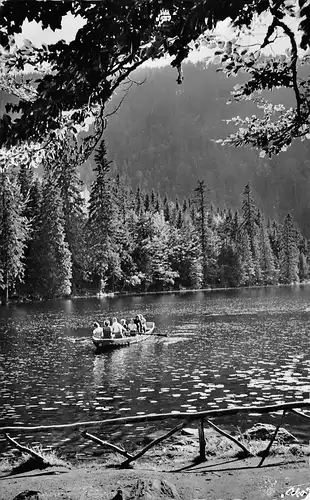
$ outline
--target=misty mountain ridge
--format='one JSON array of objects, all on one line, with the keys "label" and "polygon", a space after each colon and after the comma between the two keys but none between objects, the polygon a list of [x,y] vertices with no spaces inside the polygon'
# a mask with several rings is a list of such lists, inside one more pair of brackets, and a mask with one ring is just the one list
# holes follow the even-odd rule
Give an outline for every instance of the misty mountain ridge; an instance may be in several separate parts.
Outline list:
[{"label": "misty mountain ridge", "polygon": [[[310,238],[310,205],[308,195],[310,188],[310,150],[309,141],[295,141],[287,151],[271,159],[259,157],[258,151],[250,148],[234,148],[217,144],[214,140],[228,136],[235,128],[223,121],[237,115],[242,117],[261,113],[252,101],[226,104],[231,97],[230,92],[235,85],[245,80],[246,74],[235,78],[228,78],[213,67],[206,67],[201,63],[195,64],[189,63],[184,65],[184,81],[181,86],[176,83],[176,71],[170,67],[139,69],[131,78],[136,81],[147,80],[141,85],[132,87],[117,113],[109,118],[105,138],[110,159],[114,162],[115,169],[129,178],[134,188],[138,185],[149,191],[153,188],[170,197],[191,197],[199,179],[204,180],[209,189],[209,199],[217,206],[239,208],[243,188],[250,180],[257,205],[271,218],[280,219],[290,211],[304,233]],[[268,99],[290,106],[295,98],[291,90],[281,90],[267,94]],[[119,90],[118,95],[112,100],[111,107],[115,106],[123,92]],[[81,175],[89,183],[87,167]]]},{"label": "misty mountain ridge", "polygon": [[[227,105],[233,86],[245,80],[245,75],[229,78],[202,63],[195,64],[189,63],[184,65],[184,81],[181,86],[176,83],[176,70],[168,66],[157,68],[141,68],[132,75],[131,79],[140,82],[147,80],[141,85],[133,85],[117,113],[110,117],[104,136],[109,157],[113,162],[112,171],[125,175],[134,189],[139,185],[146,190],[154,189],[173,198],[177,196],[181,199],[192,196],[198,180],[204,180],[208,187],[209,201],[218,206],[240,208],[242,190],[247,182],[251,182],[256,203],[267,216],[280,220],[290,211],[306,237],[310,237],[310,204],[308,198],[310,185],[309,142],[295,141],[287,151],[272,159],[260,158],[257,149],[224,147],[213,141],[227,136],[236,129],[222,121],[237,115],[241,117],[258,113],[256,106],[250,101]],[[291,105],[294,97],[292,92],[281,90],[267,95],[275,102]],[[93,162],[91,158],[81,169],[81,177],[89,189],[93,178]],[[123,95],[125,86],[120,88],[110,104],[109,110],[113,110]],[[0,110],[4,112],[8,96],[0,92]]]}]

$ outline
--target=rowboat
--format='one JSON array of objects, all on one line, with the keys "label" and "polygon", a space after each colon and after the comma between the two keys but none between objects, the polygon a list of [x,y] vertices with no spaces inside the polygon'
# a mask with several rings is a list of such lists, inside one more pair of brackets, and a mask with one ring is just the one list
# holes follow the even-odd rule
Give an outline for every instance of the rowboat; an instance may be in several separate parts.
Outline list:
[{"label": "rowboat", "polygon": [[133,336],[129,336],[118,338],[107,339],[94,336],[92,338],[94,344],[98,350],[110,349],[114,348],[123,347],[138,343],[143,341],[149,338],[152,334],[155,328],[155,322],[146,322],[146,331],[142,334],[137,334]]}]

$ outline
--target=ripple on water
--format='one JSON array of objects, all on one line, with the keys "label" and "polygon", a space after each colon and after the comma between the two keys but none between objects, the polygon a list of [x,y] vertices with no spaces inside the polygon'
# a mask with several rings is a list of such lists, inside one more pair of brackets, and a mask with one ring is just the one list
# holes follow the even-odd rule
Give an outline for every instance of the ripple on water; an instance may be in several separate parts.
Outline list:
[{"label": "ripple on water", "polygon": [[[310,290],[300,287],[299,292],[289,289],[247,290],[220,292],[138,298],[136,303],[130,298],[108,301],[103,308],[101,301],[83,300],[78,303],[71,301],[68,311],[58,304],[25,307],[26,315],[14,315],[14,311],[9,311],[11,323],[2,330],[2,346],[0,380],[0,420],[7,423],[23,422],[37,424],[53,421],[53,415],[57,415],[59,423],[95,417],[101,410],[109,419],[121,414],[145,414],[149,412],[177,412],[180,408],[190,412],[205,408],[213,409],[252,404],[261,405],[290,400],[302,400],[310,391],[310,359],[308,347],[308,316],[302,312],[302,303],[310,301]],[[170,336],[106,354],[94,355],[91,343],[71,341],[87,335],[90,322],[95,316],[101,321],[107,313],[111,315],[130,317],[135,312],[142,312],[145,316],[155,318],[159,331],[167,332]],[[135,430],[127,427],[126,436],[133,436]],[[114,439],[125,439],[123,432]],[[249,419],[255,420],[258,416],[250,414]],[[234,424],[239,424],[236,416]]]}]

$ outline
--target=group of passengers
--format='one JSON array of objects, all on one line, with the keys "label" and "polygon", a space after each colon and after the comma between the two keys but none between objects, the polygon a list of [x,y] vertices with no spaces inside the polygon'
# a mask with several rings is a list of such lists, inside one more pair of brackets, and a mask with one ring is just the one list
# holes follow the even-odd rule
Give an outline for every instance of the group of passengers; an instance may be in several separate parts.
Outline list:
[{"label": "group of passengers", "polygon": [[143,334],[146,330],[146,320],[141,314],[137,314],[135,318],[131,318],[128,322],[124,319],[122,319],[118,322],[117,318],[107,319],[104,322],[103,327],[100,327],[99,323],[95,322],[94,325],[93,336],[100,337],[109,339],[118,338],[122,338],[126,336],[133,336],[137,334]]}]

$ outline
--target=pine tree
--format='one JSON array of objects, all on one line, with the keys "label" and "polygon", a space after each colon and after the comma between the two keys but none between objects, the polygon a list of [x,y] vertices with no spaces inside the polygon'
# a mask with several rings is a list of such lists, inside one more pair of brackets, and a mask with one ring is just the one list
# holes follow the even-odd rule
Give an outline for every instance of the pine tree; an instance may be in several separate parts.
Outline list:
[{"label": "pine tree", "polygon": [[304,254],[301,252],[299,255],[299,276],[300,282],[306,282],[309,276],[309,266],[307,262],[307,260]]},{"label": "pine tree", "polygon": [[25,269],[25,256],[26,244],[30,234],[30,224],[24,214],[25,209],[25,205],[15,173],[13,171],[9,173],[3,170],[0,173],[0,288],[4,289],[5,294],[4,299],[8,303],[10,293],[15,291],[16,282],[23,280]]},{"label": "pine tree", "polygon": [[135,204],[135,210],[137,215],[139,216],[144,212],[144,208],[143,195],[141,191],[140,185],[139,184],[136,191]]},{"label": "pine tree", "polygon": [[156,194],[153,188],[151,191],[151,198],[150,200],[151,210],[154,211],[156,210]]},{"label": "pine tree", "polygon": [[72,266],[71,255],[66,239],[65,230],[65,221],[63,212],[61,195],[56,180],[48,169],[44,173],[40,214],[36,222],[31,251],[32,268],[28,270],[28,280],[32,287],[32,293],[45,297],[50,297],[65,296],[71,293]]},{"label": "pine tree", "polygon": [[34,179],[30,188],[26,194],[24,214],[29,224],[30,231],[25,252],[25,271],[23,283],[18,284],[18,292],[28,295],[29,293],[33,293],[37,283],[31,281],[31,277],[36,277],[38,270],[38,265],[35,257],[36,251],[35,249],[36,245],[36,233],[39,227],[41,211],[42,183],[38,178]]},{"label": "pine tree", "polygon": [[251,254],[254,267],[254,277],[253,284],[260,284],[262,279],[261,271],[260,266],[260,252],[258,244],[258,225],[257,208],[255,205],[252,195],[250,184],[248,183],[245,187],[243,191],[242,216],[242,223],[240,229],[247,234],[249,241]]},{"label": "pine tree", "polygon": [[150,211],[151,204],[150,202],[150,198],[148,193],[146,193],[144,197],[144,207],[145,211]]},{"label": "pine tree", "polygon": [[83,185],[80,179],[78,170],[84,159],[79,149],[77,141],[72,135],[68,135],[67,137],[58,143],[58,147],[53,159],[45,163],[45,169],[49,170],[49,175],[54,177],[60,193],[64,216],[64,222],[65,236],[71,253],[72,261],[72,285],[74,292],[78,285],[83,283],[87,273],[86,265],[87,259],[85,252],[86,247],[84,229],[86,219],[85,214],[85,201],[82,195],[82,189]]},{"label": "pine tree", "polygon": [[155,211],[160,212],[163,210],[163,203],[159,192],[157,192],[156,197]]},{"label": "pine tree", "polygon": [[237,244],[238,252],[239,257],[240,255],[241,263],[241,269],[240,284],[248,286],[255,284],[255,267],[252,256],[251,247],[249,239],[247,232],[242,232],[240,236],[239,240]]},{"label": "pine tree", "polygon": [[163,211],[165,219],[166,222],[170,222],[171,218],[171,206],[170,201],[168,198],[167,193],[164,198],[163,205]]},{"label": "pine tree", "polygon": [[110,163],[106,157],[106,149],[104,141],[102,141],[95,155],[95,166],[94,170],[96,177],[91,187],[89,203],[89,216],[87,224],[88,248],[90,262],[90,266],[101,292],[107,284],[113,291],[115,286],[122,278],[120,255],[118,241],[120,222],[118,208],[115,199],[115,191],[111,180],[108,175]]},{"label": "pine tree", "polygon": [[270,241],[264,220],[260,213],[259,218],[259,230],[258,239],[260,251],[260,268],[262,272],[263,278],[263,284],[274,284],[276,280],[275,272],[275,268],[274,257],[271,247]]},{"label": "pine tree", "polygon": [[294,225],[292,216],[289,213],[285,218],[283,224],[281,234],[281,248],[279,258],[280,271],[279,275],[281,283],[288,284],[295,283],[299,281],[299,257],[298,242],[297,231]]},{"label": "pine tree", "polygon": [[206,235],[207,237],[206,228],[207,224],[206,201],[206,190],[207,188],[204,181],[198,181],[198,186],[194,190],[196,194],[196,219],[198,232],[200,240],[202,261],[203,274],[204,278],[203,277],[204,286],[207,282],[208,267],[207,250],[207,246]]}]

